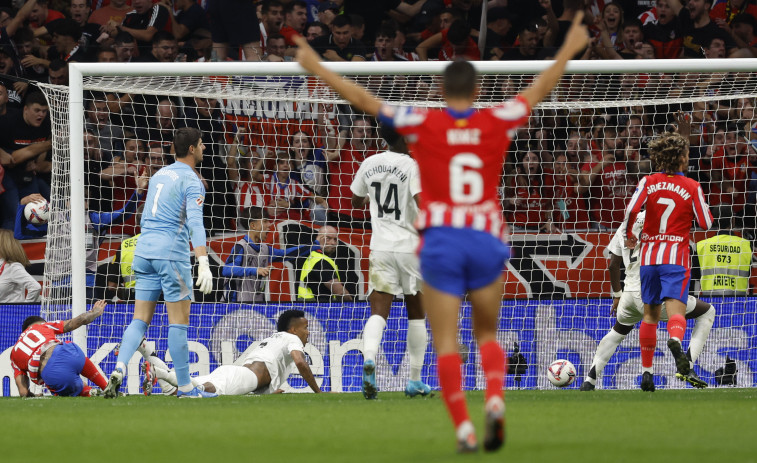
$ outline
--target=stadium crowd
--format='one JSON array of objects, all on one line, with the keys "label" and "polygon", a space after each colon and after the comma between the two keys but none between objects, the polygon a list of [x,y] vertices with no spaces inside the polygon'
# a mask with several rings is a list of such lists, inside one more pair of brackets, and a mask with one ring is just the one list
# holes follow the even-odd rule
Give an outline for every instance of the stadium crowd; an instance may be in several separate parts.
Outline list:
[{"label": "stadium crowd", "polygon": [[[325,60],[413,61],[430,59],[519,60],[550,59],[559,47],[574,15],[582,10],[593,34],[589,47],[576,59],[695,58],[757,57],[757,6],[750,0],[488,0],[485,30],[480,30],[482,0],[429,0],[339,1],[146,0],[0,0],[0,206],[0,227],[15,230],[17,238],[42,235],[44,230],[30,232],[21,210],[33,194],[49,198],[51,177],[51,130],[48,105],[33,82],[67,85],[69,62],[291,61],[294,54],[293,37],[302,33]],[[289,219],[356,228],[368,228],[367,211],[353,209],[348,186],[362,160],[383,149],[375,133],[376,121],[342,107],[322,108],[312,124],[290,124],[280,131],[277,125],[238,126],[221,111],[223,101],[194,97],[178,98],[121,93],[87,94],[85,148],[89,211],[116,211],[124,208],[137,190],[137,182],[170,162],[174,129],[186,126],[200,128],[207,150],[198,171],[207,190],[205,229],[214,234],[236,229],[243,209],[260,205],[273,220]],[[653,169],[646,148],[647,140],[670,127],[673,112],[680,109],[690,114],[690,174],[702,183],[720,227],[754,229],[757,176],[757,126],[752,98],[659,107],[624,107],[570,111],[536,110],[529,124],[517,131],[502,174],[502,205],[509,223],[517,231],[615,230],[638,180]],[[138,214],[132,214],[106,231],[111,234],[138,234]],[[398,91],[397,78],[387,76],[367,86],[377,93]],[[740,76],[717,74],[703,86],[715,88]],[[426,81],[426,94],[435,92]],[[669,82],[673,93],[678,82]]]}]

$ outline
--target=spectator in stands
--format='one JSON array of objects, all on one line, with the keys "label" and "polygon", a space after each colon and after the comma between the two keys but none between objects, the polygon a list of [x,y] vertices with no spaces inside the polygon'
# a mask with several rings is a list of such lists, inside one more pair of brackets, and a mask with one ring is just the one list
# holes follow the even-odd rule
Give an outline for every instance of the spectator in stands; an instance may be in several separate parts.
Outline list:
[{"label": "spectator in stands", "polygon": [[209,29],[210,25],[204,9],[194,0],[164,0],[158,2],[163,5],[169,13],[171,26],[171,31],[176,40],[181,41],[186,39],[199,29]]},{"label": "spectator in stands", "polygon": [[54,60],[50,61],[48,71],[48,83],[55,85],[69,86],[69,76],[68,65],[63,60],[59,59]]},{"label": "spectator in stands", "polygon": [[277,34],[271,34],[268,38],[266,48],[266,52],[263,58],[263,61],[275,62],[292,61],[293,57],[287,55],[286,39],[281,34],[275,33]]},{"label": "spectator in stands", "polygon": [[158,102],[153,111],[155,111],[149,119],[149,124],[147,128],[138,127],[136,131],[138,138],[142,140],[146,140],[150,146],[157,145],[162,146],[166,152],[170,150],[173,142],[173,137],[175,130],[185,125],[185,120],[182,118],[178,118],[178,111],[175,103],[169,98],[162,98]]},{"label": "spectator in stands", "polygon": [[311,42],[313,47],[325,60],[334,61],[364,61],[368,53],[364,45],[352,37],[351,22],[349,16],[341,15],[334,19],[331,25],[331,35],[317,38]]},{"label": "spectator in stands", "polygon": [[471,30],[470,26],[462,19],[456,19],[449,27],[423,41],[416,49],[416,51],[421,60],[428,61],[428,52],[430,48],[442,47],[438,55],[439,60],[451,61],[458,57],[464,58],[470,60],[480,60],[480,53],[477,44],[470,36]]},{"label": "spectator in stands", "polygon": [[0,303],[31,303],[40,301],[41,286],[26,270],[30,263],[22,246],[13,236],[11,231],[0,229]]},{"label": "spectator in stands", "polygon": [[261,48],[265,55],[267,44],[268,36],[275,34],[279,34],[281,28],[284,20],[282,3],[278,0],[265,0],[262,2],[260,27],[261,39]]},{"label": "spectator in stands", "polygon": [[733,20],[740,15],[746,15],[757,18],[757,6],[750,1],[746,0],[727,0],[723,1],[714,1],[709,12],[709,17],[720,27],[727,30],[729,25],[733,26]]},{"label": "spectator in stands", "polygon": [[726,230],[736,227],[741,229],[742,223],[734,223],[731,219],[742,217],[746,201],[747,184],[749,179],[747,174],[749,163],[747,146],[743,134],[735,124],[729,124],[726,128],[724,146],[715,151],[712,160],[711,176],[713,181],[711,185],[708,201],[720,228]]},{"label": "spectator in stands", "polygon": [[158,146],[152,146],[147,151],[147,152],[140,160],[143,167],[143,174],[148,177],[152,177],[159,170],[166,165],[165,153],[162,147]]},{"label": "spectator in stands", "polygon": [[[564,38],[576,13],[584,9],[584,0],[565,0],[563,3],[563,9],[561,15],[551,20],[551,24],[544,37],[544,47],[559,47],[563,44]],[[545,7],[549,7],[547,10],[548,16],[551,10],[551,0],[540,2]]]},{"label": "spectator in stands", "polygon": [[95,56],[95,62],[102,63],[114,63],[118,62],[116,51],[111,47],[102,47],[97,50]]},{"label": "spectator in stands", "polygon": [[552,221],[552,207],[548,192],[553,189],[551,176],[545,176],[541,164],[538,154],[532,151],[527,151],[521,155],[519,160],[516,164],[515,174],[509,178],[505,194],[504,207],[508,214],[508,223],[512,225],[514,230],[531,231],[540,231],[548,233],[556,232],[557,230]]},{"label": "spectator in stands", "polygon": [[255,4],[247,0],[208,0],[208,10],[214,51],[218,61],[225,61],[229,56],[229,47],[241,47],[245,61],[259,61],[262,57],[260,29],[254,26],[256,18]]},{"label": "spectator in stands", "polygon": [[678,9],[674,9],[671,2],[676,0],[656,0],[657,21],[648,23],[643,26],[643,33],[646,40],[653,45],[655,52],[655,57],[659,59],[671,59],[678,58],[682,55],[683,36],[678,24],[677,17]]},{"label": "spectator in stands", "polygon": [[643,129],[644,123],[641,115],[635,114],[630,114],[627,119],[626,126],[624,131],[626,136],[624,144],[625,153],[623,157],[626,159],[628,168],[630,173],[645,175],[651,173],[652,167],[646,148],[642,146],[642,139],[644,136]]},{"label": "spectator in stands", "polygon": [[329,36],[329,28],[325,24],[318,22],[310,23],[306,28],[305,38],[312,44],[313,41],[319,37]]},{"label": "spectator in stands", "polygon": [[334,2],[326,0],[320,3],[317,9],[318,22],[322,23],[328,27],[331,27],[333,21],[339,14],[339,9],[338,5]]},{"label": "spectator in stands", "polygon": [[116,53],[118,62],[130,62],[138,55],[137,50],[137,43],[133,36],[127,32],[121,31],[115,37],[113,47]]},{"label": "spectator in stands", "polygon": [[588,204],[584,195],[579,192],[578,174],[570,171],[567,156],[559,153],[555,158],[553,179],[554,187],[552,202],[553,211],[552,218],[555,227],[563,231],[586,230],[590,228],[590,220]]},{"label": "spectator in stands", "polygon": [[295,46],[293,39],[296,35],[304,35],[307,21],[307,3],[302,0],[295,0],[288,3],[284,8],[284,24],[280,30],[281,35],[285,38],[287,46]]},{"label": "spectator in stands", "polygon": [[109,24],[122,24],[127,13],[131,12],[133,8],[127,3],[127,0],[111,0],[108,4],[101,6],[93,11],[89,19],[90,22],[101,26],[105,26]]},{"label": "spectator in stands", "polygon": [[740,14],[735,16],[726,30],[728,33],[728,30],[739,48],[749,50],[751,57],[757,57],[757,18],[749,14]]},{"label": "spectator in stands", "polygon": [[518,35],[518,46],[507,51],[502,55],[500,59],[505,60],[533,60],[537,59],[538,45],[538,31],[533,26],[522,29]]},{"label": "spectator in stands", "polygon": [[61,19],[66,17],[59,11],[48,8],[48,0],[36,0],[36,4],[31,11],[29,17],[31,27],[34,29],[44,26],[50,22],[57,19]]},{"label": "spectator in stands", "polygon": [[94,135],[98,138],[99,147],[106,152],[106,157],[112,158],[114,153],[123,150],[124,131],[122,127],[110,123],[108,107],[104,94],[98,92],[91,95],[87,101],[85,114],[86,118],[85,126],[85,130]]},{"label": "spectator in stands", "polygon": [[351,24],[351,32],[354,39],[360,43],[363,43],[363,39],[365,35],[365,22],[362,16],[354,14],[350,14],[349,16]]},{"label": "spectator in stands", "polygon": [[[291,136],[289,141],[292,169],[291,176],[315,194],[322,197],[326,197],[328,188],[327,181],[327,161],[324,152],[325,147],[314,147],[310,137],[302,131],[298,131]],[[326,223],[326,207],[313,201],[311,213],[312,221],[319,224]],[[329,139],[328,134],[324,134],[327,140]]]},{"label": "spectator in stands", "polygon": [[[226,158],[227,174],[230,184],[229,191],[233,191],[236,199],[237,213],[230,216],[236,218],[246,209],[253,206],[260,207],[265,207],[265,196],[262,184],[252,180],[252,165],[258,161],[253,159],[253,151],[243,144],[248,131],[243,127],[239,127],[228,145]],[[237,228],[244,228],[248,225],[243,219]]]},{"label": "spectator in stands", "polygon": [[329,302],[334,300],[345,301],[353,301],[353,296],[347,290],[344,284],[346,281],[344,276],[333,259],[337,253],[338,240],[336,227],[324,226],[319,229],[317,240],[321,250],[313,250],[305,261],[300,271],[298,294],[298,301]]},{"label": "spectator in stands", "polygon": [[740,53],[733,38],[710,19],[709,12],[713,0],[689,0],[685,9],[679,0],[669,0],[672,9],[678,15],[683,41],[683,57],[692,58],[702,57],[704,47],[714,37],[720,38],[725,42],[726,52],[729,57],[747,56]]},{"label": "spectator in stands", "polygon": [[[103,181],[109,183],[112,188],[112,207],[117,209],[123,207],[136,192],[138,179],[144,172],[145,168],[140,161],[145,148],[141,140],[134,138],[125,139],[123,153],[114,157],[110,166],[102,170],[100,176]],[[113,233],[132,235],[137,233],[138,225],[132,216],[121,224],[113,228]]]},{"label": "spectator in stands", "polygon": [[351,203],[351,193],[350,186],[362,160],[378,151],[372,123],[366,117],[357,117],[352,120],[350,128],[340,132],[340,150],[325,152],[329,163],[329,172],[328,217],[329,221],[339,227],[370,228],[370,222],[367,208],[359,209],[353,209]]},{"label": "spectator in stands", "polygon": [[133,11],[127,13],[121,25],[111,20],[103,29],[112,37],[116,36],[118,32],[125,31],[135,38],[140,55],[148,54],[151,48],[153,39],[156,33],[165,29],[169,23],[169,13],[167,9],[158,3],[154,4],[149,0],[132,0]]},{"label": "spectator in stands", "polygon": [[269,275],[272,263],[309,254],[313,248],[317,249],[318,245],[304,245],[280,249],[268,245],[267,236],[271,223],[263,208],[257,207],[251,207],[245,211],[243,218],[248,224],[248,233],[235,244],[222,269],[222,274],[225,278],[224,283],[224,297],[227,302],[234,302],[249,303],[266,301],[265,288],[266,280]]},{"label": "spectator in stands", "polygon": [[512,20],[505,7],[497,7],[488,9],[487,16],[487,23],[486,40],[483,57],[484,60],[493,60],[500,59],[510,46],[507,42],[506,38],[512,26]]},{"label": "spectator in stands", "polygon": [[139,60],[145,62],[157,62],[168,63],[176,61],[179,49],[177,40],[170,32],[160,31],[154,35],[152,42],[152,47],[150,53],[141,53]]},{"label": "spectator in stands", "polygon": [[84,147],[85,177],[85,185],[87,189],[87,195],[91,209],[97,211],[107,210],[111,208],[112,196],[112,188],[109,182],[101,176],[102,171],[111,166],[112,159],[112,155],[103,153],[97,136],[87,131],[83,133]]},{"label": "spectator in stands", "polygon": [[[100,25],[89,22],[89,18],[91,11],[91,0],[70,0],[70,10],[71,18],[80,28],[81,33],[80,48],[89,61],[97,50],[101,38]],[[52,33],[56,28],[56,24],[60,21],[53,21],[45,27]],[[71,60],[77,61],[75,58]]]}]

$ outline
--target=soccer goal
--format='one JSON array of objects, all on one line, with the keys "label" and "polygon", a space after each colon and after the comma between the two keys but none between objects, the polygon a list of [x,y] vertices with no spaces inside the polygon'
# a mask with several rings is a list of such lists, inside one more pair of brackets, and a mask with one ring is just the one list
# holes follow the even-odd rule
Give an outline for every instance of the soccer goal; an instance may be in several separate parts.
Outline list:
[{"label": "soccer goal", "polygon": [[[71,63],[69,89],[41,84],[50,104],[53,129],[52,213],[47,238],[43,310],[48,318],[63,318],[83,312],[94,297],[114,301],[101,319],[73,336],[106,371],[114,364],[113,350],[131,316],[134,289],[130,258],[145,205],[139,198],[140,183],[172,160],[172,131],[185,126],[200,128],[207,149],[197,172],[206,187],[205,222],[215,289],[208,297],[195,292],[189,336],[193,371],[204,373],[218,365],[243,361],[245,350],[274,330],[277,315],[288,308],[303,307],[311,321],[310,358],[319,381],[332,390],[359,391],[362,327],[370,312],[367,302],[370,234],[367,211],[352,209],[349,186],[361,160],[385,147],[377,136],[376,121],[356,113],[320,81],[304,74],[296,63],[233,63],[119,64]],[[571,61],[567,73],[550,96],[532,112],[528,125],[514,132],[510,150],[502,155],[502,207],[512,231],[513,256],[505,276],[500,342],[511,352],[516,341],[528,364],[524,373],[508,376],[508,387],[547,388],[546,367],[558,357],[575,363],[580,379],[586,374],[598,342],[613,324],[607,248],[639,179],[654,169],[647,152],[648,141],[667,130],[688,130],[692,146],[688,174],[701,182],[715,214],[718,230],[693,233],[697,242],[724,232],[753,241],[756,227],[757,161],[757,60]],[[275,263],[253,300],[230,270],[235,264],[234,246],[244,237],[279,248],[311,245],[324,224],[337,226],[339,244],[333,258],[351,301],[343,302],[322,295],[320,302],[298,300],[300,272],[308,251]],[[718,318],[696,368],[711,385],[728,354],[737,361],[739,385],[754,386],[757,373],[757,302],[748,298],[716,298]],[[439,84],[445,62],[328,64],[330,68],[352,78],[388,102],[430,107],[443,105]],[[549,62],[479,62],[479,107],[494,105],[520,93]],[[377,359],[379,390],[402,390],[407,374],[404,310],[398,297]],[[636,388],[639,380],[638,335],[630,333],[605,369],[599,383],[602,388]],[[465,387],[473,389],[483,385],[467,306],[461,313],[461,354],[465,359]],[[166,352],[167,318],[160,308],[147,335],[161,355]],[[742,295],[743,277],[750,287],[751,250],[742,266],[727,266],[740,287],[719,294]],[[664,387],[679,387],[667,350],[655,363]],[[250,228],[249,208],[260,208],[271,218],[267,234]],[[436,385],[430,344],[423,379]],[[138,378],[131,374],[129,392],[138,391]],[[699,292],[700,270],[691,289]],[[305,386],[293,380],[294,390]]]}]

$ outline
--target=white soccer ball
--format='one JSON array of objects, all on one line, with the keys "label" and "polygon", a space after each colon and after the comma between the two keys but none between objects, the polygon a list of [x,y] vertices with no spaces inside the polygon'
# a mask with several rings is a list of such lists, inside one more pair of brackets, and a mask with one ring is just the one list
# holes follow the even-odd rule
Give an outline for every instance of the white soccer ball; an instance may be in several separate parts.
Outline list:
[{"label": "white soccer ball", "polygon": [[576,370],[574,365],[568,360],[561,359],[555,361],[548,367],[547,376],[550,382],[557,387],[566,387],[571,384],[572,384],[576,377]]},{"label": "white soccer ball", "polygon": [[39,225],[47,223],[50,216],[50,212],[49,203],[45,200],[43,201],[35,202],[31,202],[26,205],[24,209],[24,214],[27,221],[32,224]]}]

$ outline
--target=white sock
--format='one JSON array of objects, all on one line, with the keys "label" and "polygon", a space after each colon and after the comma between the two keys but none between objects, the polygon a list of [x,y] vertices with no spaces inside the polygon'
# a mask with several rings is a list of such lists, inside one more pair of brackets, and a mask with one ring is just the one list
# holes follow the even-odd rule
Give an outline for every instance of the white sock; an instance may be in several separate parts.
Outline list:
[{"label": "white sock", "polygon": [[116,369],[120,369],[122,373],[126,374],[127,370],[127,369],[126,365],[122,362],[117,362],[116,367]]},{"label": "white sock", "polygon": [[386,320],[379,315],[372,315],[366,322],[363,334],[363,355],[365,361],[370,360],[375,362],[381,340],[383,336],[383,332],[386,326]]},{"label": "white sock", "polygon": [[195,386],[190,380],[190,384],[186,385],[180,386],[177,388],[182,392],[188,392],[192,391],[195,387]]},{"label": "white sock", "polygon": [[175,372],[173,370],[169,370],[158,366],[154,366],[154,370],[159,382],[162,381],[174,387],[177,387],[177,380]]},{"label": "white sock", "polygon": [[410,367],[410,374],[409,379],[413,381],[421,381],[421,372],[424,362],[425,353],[427,348],[428,340],[427,336],[426,323],[425,319],[417,319],[413,320],[408,320],[407,346],[408,350]]},{"label": "white sock", "polygon": [[689,346],[689,350],[691,358],[691,367],[695,363],[697,359],[701,354],[714,322],[716,313],[714,306],[710,306],[709,310],[699,317],[696,320]]},{"label": "white sock", "polygon": [[[594,369],[597,376],[601,373],[621,342],[625,339],[626,335],[623,335],[612,329],[601,339],[591,365]],[[596,385],[596,380],[587,375],[586,380],[595,385]]]},{"label": "white sock", "polygon": [[144,341],[138,346],[137,350],[145,359],[150,360],[150,357],[154,356],[154,351],[148,346],[146,341]]}]

